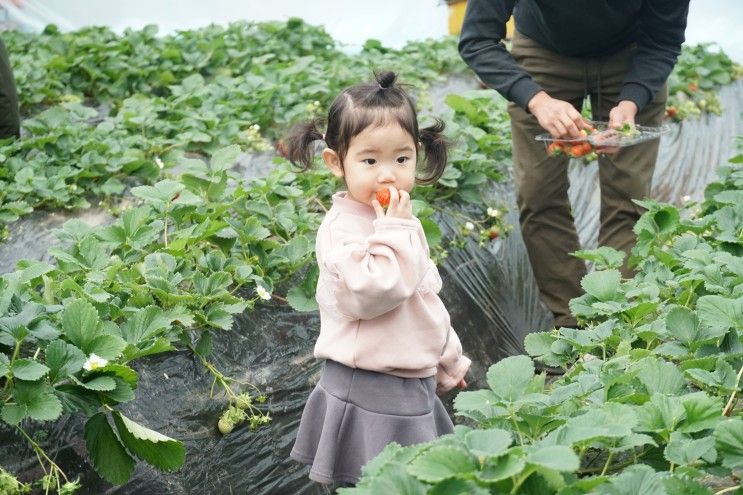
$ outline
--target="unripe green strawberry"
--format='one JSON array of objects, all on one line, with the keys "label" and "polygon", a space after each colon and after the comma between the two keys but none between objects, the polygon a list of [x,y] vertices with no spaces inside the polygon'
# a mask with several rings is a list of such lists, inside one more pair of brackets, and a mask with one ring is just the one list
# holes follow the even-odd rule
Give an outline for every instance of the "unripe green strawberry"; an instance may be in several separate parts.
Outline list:
[{"label": "unripe green strawberry", "polygon": [[252,404],[252,399],[249,393],[242,393],[237,396],[235,402],[235,406],[241,410],[245,410],[249,408]]},{"label": "unripe green strawberry", "polygon": [[222,435],[226,435],[233,431],[235,425],[231,419],[227,415],[227,413],[224,413],[218,422],[218,429]]},{"label": "unripe green strawberry", "polygon": [[235,406],[230,406],[225,413],[230,420],[236,425],[240,423],[246,419],[246,412],[239,408]]},{"label": "unripe green strawberry", "polygon": [[20,493],[20,484],[13,475],[6,471],[0,466],[0,493]]}]

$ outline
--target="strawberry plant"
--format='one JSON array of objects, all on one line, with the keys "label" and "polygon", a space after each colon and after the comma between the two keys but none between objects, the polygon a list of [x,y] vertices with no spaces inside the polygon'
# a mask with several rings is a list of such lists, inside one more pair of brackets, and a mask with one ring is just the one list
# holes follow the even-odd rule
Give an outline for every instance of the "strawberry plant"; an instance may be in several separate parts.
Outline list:
[{"label": "strawberry plant", "polygon": [[677,63],[669,79],[669,98],[666,105],[666,114],[669,119],[677,121],[707,113],[719,115],[722,110],[717,93],[720,87],[730,84],[743,76],[743,67],[733,61],[722,51],[713,47],[711,43],[704,43],[691,47],[684,47],[680,55]]},{"label": "strawberry plant", "polygon": [[[452,38],[432,43],[412,43],[404,50],[386,50],[380,45],[356,55],[343,54],[323,30],[294,18],[284,23],[235,23],[225,29],[215,26],[158,38],[155,26],[117,36],[106,28],[87,28],[74,33],[61,33],[52,25],[39,35],[9,32],[7,36],[24,113],[30,117],[23,121],[24,138],[0,147],[0,222],[9,223],[37,208],[81,208],[96,199],[119,196],[129,187],[158,180],[162,168],[173,165],[168,153],[177,150],[206,155],[235,142],[248,151],[265,151],[298,119],[317,115],[342,88],[369,76],[380,61],[380,49],[390,63],[411,69],[403,74],[425,96],[425,88],[444,73],[463,69]],[[450,55],[443,59],[429,56],[433,53]]]}]

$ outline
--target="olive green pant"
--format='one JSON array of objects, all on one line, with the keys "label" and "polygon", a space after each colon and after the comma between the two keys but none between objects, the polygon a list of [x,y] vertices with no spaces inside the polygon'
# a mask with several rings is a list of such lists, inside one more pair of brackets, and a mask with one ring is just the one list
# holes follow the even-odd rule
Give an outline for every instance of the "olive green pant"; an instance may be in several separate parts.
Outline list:
[{"label": "olive green pant", "polygon": [[12,136],[18,137],[20,130],[20,121],[18,101],[15,84],[5,45],[0,38],[0,139]]},{"label": "olive green pant", "polygon": [[[577,322],[568,309],[569,300],[583,293],[579,282],[586,272],[585,262],[569,254],[581,249],[568,196],[568,157],[548,157],[543,143],[535,140],[535,136],[546,132],[531,114],[511,102],[509,109],[512,124],[514,172],[521,229],[541,297],[555,316],[555,326],[573,326]],[[614,107],[636,48],[632,45],[612,55],[600,58],[582,59],[558,55],[518,32],[513,37],[512,56],[551,97],[569,102],[580,111],[585,97],[589,94],[594,120],[608,121],[608,112]],[[629,253],[634,245],[635,239],[632,229],[643,210],[631,200],[649,196],[659,142],[655,140],[621,149],[617,154],[599,156],[599,174],[601,194],[599,243]],[[668,88],[665,84],[654,99],[635,116],[637,124],[658,126],[664,114]],[[623,276],[632,276],[624,260]]]}]

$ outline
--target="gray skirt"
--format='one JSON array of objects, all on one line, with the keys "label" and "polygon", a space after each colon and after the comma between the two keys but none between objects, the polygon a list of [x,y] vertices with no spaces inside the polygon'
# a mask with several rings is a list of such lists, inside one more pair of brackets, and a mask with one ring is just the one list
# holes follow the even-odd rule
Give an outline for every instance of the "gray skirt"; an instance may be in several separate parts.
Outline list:
[{"label": "gray skirt", "polygon": [[441,435],[453,432],[453,423],[436,393],[435,377],[419,378],[402,378],[373,371],[351,368],[334,361],[327,360],[319,382],[310,395],[303,412],[295,443],[290,455],[294,460],[311,465],[309,478],[322,484],[357,483],[360,477],[362,466],[379,454],[389,443],[396,442],[404,446],[430,441]]}]

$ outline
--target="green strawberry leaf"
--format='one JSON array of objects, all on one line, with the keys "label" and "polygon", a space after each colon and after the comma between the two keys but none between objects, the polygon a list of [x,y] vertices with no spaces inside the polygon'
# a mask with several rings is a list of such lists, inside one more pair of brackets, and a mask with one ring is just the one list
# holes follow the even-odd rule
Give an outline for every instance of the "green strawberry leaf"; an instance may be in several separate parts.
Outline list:
[{"label": "green strawberry leaf", "polygon": [[528,463],[562,472],[572,472],[577,470],[580,466],[580,461],[573,449],[567,446],[559,445],[553,445],[551,446],[541,446],[530,452],[527,458]]},{"label": "green strawberry leaf", "polygon": [[602,485],[598,487],[598,494],[615,495],[667,495],[662,482],[662,477],[649,466],[645,465],[635,465],[629,467],[615,478],[608,484]]},{"label": "green strawberry leaf", "polygon": [[121,326],[121,335],[128,344],[137,345],[142,341],[150,339],[163,332],[168,330],[172,321],[162,310],[156,306],[149,306],[136,312],[132,317],[127,319]]},{"label": "green strawberry leaf", "polygon": [[85,354],[75,346],[64,341],[60,340],[55,340],[47,345],[45,349],[45,355],[46,363],[50,370],[49,375],[50,383],[54,384],[70,375],[77,373],[81,370],[86,359]]},{"label": "green strawberry leaf", "polygon": [[482,470],[474,474],[476,478],[487,483],[492,483],[507,479],[523,471],[527,465],[524,457],[512,453],[496,458],[487,460]]},{"label": "green strawberry leaf", "polygon": [[601,301],[614,301],[619,292],[621,277],[621,273],[615,269],[610,270],[595,271],[585,275],[581,281],[581,287],[590,295]]},{"label": "green strawberry leaf", "polygon": [[113,391],[116,387],[116,383],[113,377],[107,376],[97,376],[91,379],[84,382],[74,377],[70,378],[76,383],[84,388],[88,390],[99,391]]},{"label": "green strawberry leaf", "polygon": [[18,404],[6,403],[3,407],[0,416],[8,425],[14,426],[20,423],[28,414],[27,406],[24,404]]},{"label": "green strawberry leaf", "polygon": [[228,170],[234,166],[241,152],[239,145],[230,145],[214,152],[211,157],[210,168],[213,172],[219,172]]},{"label": "green strawberry leaf", "polygon": [[22,380],[33,381],[37,380],[44,376],[49,371],[48,367],[31,359],[16,359],[11,366],[11,371],[14,376],[15,377]]},{"label": "green strawberry leaf", "polygon": [[102,333],[91,339],[83,349],[88,355],[95,354],[107,360],[112,360],[117,358],[127,346],[126,342],[119,336],[110,334]]},{"label": "green strawberry leaf", "polygon": [[499,397],[505,401],[513,402],[521,398],[526,394],[534,376],[534,365],[531,359],[526,356],[521,355],[508,357],[491,366],[487,373],[487,381],[492,391]]},{"label": "green strawberry leaf", "polygon": [[0,352],[0,377],[7,375],[10,370],[10,361],[8,357],[4,354]]},{"label": "green strawberry leaf", "polygon": [[449,478],[454,478],[474,472],[477,468],[474,458],[465,451],[459,448],[455,448],[444,446],[436,446],[424,452],[413,460],[408,468],[408,472],[420,480],[432,483],[439,482]]},{"label": "green strawberry leaf", "polygon": [[63,410],[62,405],[58,397],[52,393],[44,393],[33,398],[30,402],[26,404],[28,416],[39,421],[53,421],[58,419],[62,413]]},{"label": "green strawberry leaf", "polygon": [[716,426],[714,433],[715,446],[722,459],[723,466],[732,469],[738,469],[743,466],[743,420],[737,418],[725,420]]},{"label": "green strawberry leaf", "polygon": [[114,410],[113,417],[119,436],[127,449],[141,459],[164,471],[173,471],[177,469],[183,464],[185,457],[185,449],[180,442],[145,427],[131,420],[119,412]]},{"label": "green strawberry leaf", "polygon": [[476,485],[473,481],[457,479],[448,479],[438,483],[428,491],[427,495],[489,495],[491,492],[485,488]]},{"label": "green strawberry leaf", "polygon": [[465,443],[471,452],[479,458],[488,457],[497,457],[506,452],[512,442],[512,436],[508,431],[500,429],[489,429],[485,430],[475,430],[468,432],[465,436]]},{"label": "green strawberry leaf", "polygon": [[731,299],[715,295],[701,296],[697,302],[697,312],[702,323],[714,330],[720,335],[724,334],[731,327],[743,327],[743,298]]},{"label": "green strawberry leaf", "polygon": [[116,485],[122,485],[130,479],[135,466],[135,460],[128,454],[111,427],[105,413],[97,413],[86,422],[84,435],[88,452],[95,469],[103,478]]},{"label": "green strawberry leaf", "polygon": [[295,286],[290,289],[287,294],[287,300],[291,307],[297,311],[304,312],[317,311],[319,307],[313,293],[313,297],[308,297],[304,290],[300,287]]},{"label": "green strawberry leaf", "polygon": [[100,321],[98,313],[91,303],[84,300],[78,299],[65,307],[62,316],[62,324],[64,333],[70,340],[70,341],[88,355],[91,352],[86,352],[90,342],[98,335],[98,328]]}]

